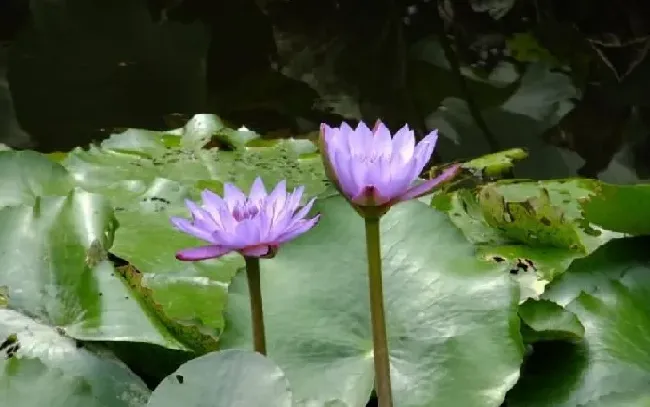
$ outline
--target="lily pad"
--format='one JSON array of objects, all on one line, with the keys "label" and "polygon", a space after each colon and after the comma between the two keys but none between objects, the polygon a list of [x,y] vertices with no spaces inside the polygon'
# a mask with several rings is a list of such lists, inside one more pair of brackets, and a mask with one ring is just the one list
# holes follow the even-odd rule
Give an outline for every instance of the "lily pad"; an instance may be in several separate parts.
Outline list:
[{"label": "lily pad", "polygon": [[130,267],[123,267],[118,270],[169,329],[174,330],[189,346],[198,351],[214,350],[223,326],[222,312],[225,305],[228,284],[236,271],[244,264],[238,256],[228,256],[218,260],[198,262],[182,262],[175,259],[175,252],[182,248],[200,244],[196,239],[179,232],[171,226],[169,216],[189,216],[183,202],[185,198],[197,198],[198,190],[184,186],[179,182],[156,177],[145,191],[137,195],[129,195],[129,191],[121,190],[120,207],[116,208],[116,216],[119,224],[110,252],[129,263]]},{"label": "lily pad", "polygon": [[64,167],[53,162],[45,156],[33,151],[26,150],[24,151],[0,151],[0,188],[0,207],[24,204],[32,204],[37,196],[56,195],[66,195],[73,187],[73,181]]},{"label": "lily pad", "polygon": [[146,342],[174,349],[184,349],[183,345],[170,335],[157,319],[131,290],[127,283],[116,274],[111,262],[107,260],[107,248],[111,246],[115,224],[112,210],[103,197],[76,189],[65,196],[35,198],[34,206],[15,206],[0,209],[0,261],[4,265],[0,277],[0,286],[7,286],[8,306],[25,312],[60,328],[67,335],[81,340]]},{"label": "lily pad", "polygon": [[287,380],[282,371],[270,360],[254,352],[238,350],[228,350],[219,352],[213,352],[187,362],[167,378],[156,388],[147,404],[148,407],[204,407],[208,406],[219,407],[257,407],[261,406],[284,407],[292,407],[292,394]]},{"label": "lily pad", "polygon": [[[328,185],[320,158],[313,155],[315,145],[307,140],[286,140],[254,143],[261,140],[258,134],[245,130],[227,130],[214,115],[195,115],[183,128],[162,132],[133,129],[112,136],[101,144],[87,150],[77,149],[70,153],[64,163],[79,185],[85,189],[106,196],[115,207],[119,228],[110,252],[134,266],[120,270],[170,328],[181,331],[183,337],[190,334],[193,348],[204,351],[216,348],[216,341],[223,327],[222,313],[230,280],[243,263],[238,256],[227,257],[218,261],[182,262],[176,260],[173,255],[181,248],[196,245],[198,241],[175,230],[169,222],[169,216],[188,216],[183,200],[197,198],[204,187],[221,194],[224,182],[232,182],[247,190],[257,176],[261,176],[269,188],[282,179],[292,187],[303,184],[306,188],[306,197],[327,191]],[[215,138],[221,140],[229,149],[211,147]]]},{"label": "lily pad", "polygon": [[587,198],[596,193],[597,181],[577,179],[573,180],[525,182],[504,182],[489,184],[481,188],[479,194],[479,202],[488,225],[497,229],[512,240],[535,246],[540,245],[564,248],[586,253],[591,251],[611,238],[606,232],[592,226],[584,218],[578,200]]},{"label": "lily pad", "polygon": [[[445,216],[417,200],[395,206],[382,220],[383,274],[395,404],[406,407],[438,405],[499,406],[507,390],[517,381],[523,350],[516,311],[519,298],[516,285],[493,264],[476,258],[474,248]],[[373,386],[373,353],[368,304],[364,230],[362,220],[340,196],[317,201],[317,209],[324,217],[315,229],[283,247],[276,258],[262,261],[262,281],[269,355],[286,373],[297,399],[310,399],[322,403],[337,399],[352,407],[365,406]],[[246,279],[239,273],[231,285],[225,331],[221,341],[224,348],[251,348]]]},{"label": "lily pad", "polygon": [[565,249],[550,247],[534,247],[514,244],[512,245],[492,246],[482,245],[477,247],[477,253],[481,258],[498,264],[505,273],[510,274],[513,279],[517,281],[520,287],[520,301],[523,302],[529,298],[538,299],[545,289],[548,283],[566,270],[574,259],[581,257],[579,254]]},{"label": "lily pad", "polygon": [[[519,283],[521,300],[539,297],[547,283],[564,272],[574,259],[582,257],[586,254],[583,250],[591,250],[618,234],[590,227],[588,222],[582,218],[580,206],[572,195],[588,196],[589,189],[581,189],[569,182],[567,187],[560,181],[501,181],[470,189],[463,189],[433,197],[432,206],[447,213],[450,219],[476,247],[481,257],[501,264],[505,273],[510,273]],[[523,270],[521,264],[530,266]]]},{"label": "lily pad", "polygon": [[511,149],[486,155],[473,159],[462,164],[462,168],[468,169],[476,175],[482,178],[494,178],[503,175],[512,171],[515,162],[525,159],[528,155],[527,151],[517,148]]},{"label": "lily pad", "polygon": [[513,390],[508,402],[509,406],[520,407],[566,407],[580,405],[601,405],[601,399],[637,401],[630,404],[613,404],[631,406],[644,406],[642,392],[646,393],[650,382],[650,356],[647,351],[650,346],[650,305],[647,300],[650,295],[650,258],[648,252],[648,239],[625,239],[608,243],[585,259],[577,260],[562,277],[553,282],[545,297],[566,304],[566,309],[575,314],[585,328],[584,341],[577,344],[565,344],[554,348],[536,349],[526,364],[520,381]]},{"label": "lily pad", "polygon": [[109,355],[97,355],[84,348],[75,341],[59,333],[54,328],[35,321],[16,311],[8,309],[0,309],[0,383],[2,404],[8,406],[90,407],[140,407],[145,405],[149,392],[143,382],[120,362]]},{"label": "lily pad", "polygon": [[570,340],[577,341],[582,339],[585,333],[585,329],[578,319],[576,315],[557,304],[548,300],[529,300],[519,306],[519,315],[525,325],[527,333],[526,337],[527,342],[531,342],[543,340]]},{"label": "lily pad", "polygon": [[[310,141],[289,139],[247,148],[259,135],[252,133],[245,143],[219,126],[218,119],[210,115],[197,115],[183,128],[164,132],[138,129],[129,129],[124,132],[113,135],[98,146],[92,146],[87,150],[78,148],[69,153],[63,164],[72,174],[78,185],[89,191],[105,194],[117,206],[124,205],[125,190],[134,195],[147,191],[156,178],[175,181],[187,188],[193,188],[212,181],[236,183],[240,185],[249,185],[259,175],[270,185],[284,178],[291,185],[306,185],[307,195],[316,195],[324,191],[329,185],[319,158],[310,153],[314,146]],[[218,135],[232,139],[232,151],[209,147],[211,138]],[[312,149],[306,149],[305,143],[311,144]]]},{"label": "lily pad", "polygon": [[603,228],[614,231],[635,235],[650,235],[650,216],[647,211],[650,206],[650,185],[646,184],[630,185],[613,185],[601,183],[598,189],[598,193],[581,203],[586,217],[592,222]]}]

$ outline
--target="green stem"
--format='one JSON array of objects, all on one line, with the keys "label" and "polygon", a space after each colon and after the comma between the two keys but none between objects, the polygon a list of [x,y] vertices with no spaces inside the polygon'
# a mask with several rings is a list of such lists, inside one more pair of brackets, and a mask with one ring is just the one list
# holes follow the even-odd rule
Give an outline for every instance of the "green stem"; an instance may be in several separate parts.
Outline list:
[{"label": "green stem", "polygon": [[378,407],[393,407],[390,374],[390,365],[383,300],[382,277],[382,272],[379,225],[380,221],[379,217],[366,217],[365,221],[369,284],[370,306],[373,337],[375,377],[375,388],[378,399]]},{"label": "green stem", "polygon": [[250,300],[252,329],[253,333],[254,347],[255,351],[266,356],[266,347],[265,332],[261,291],[260,278],[260,262],[259,258],[245,257],[246,269]]}]

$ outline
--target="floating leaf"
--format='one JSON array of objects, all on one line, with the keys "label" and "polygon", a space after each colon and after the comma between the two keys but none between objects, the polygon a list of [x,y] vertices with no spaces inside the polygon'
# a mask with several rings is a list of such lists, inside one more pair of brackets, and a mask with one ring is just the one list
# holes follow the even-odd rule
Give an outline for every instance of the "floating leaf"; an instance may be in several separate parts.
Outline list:
[{"label": "floating leaf", "polygon": [[[305,185],[307,194],[314,195],[324,192],[329,184],[325,175],[320,159],[312,154],[315,149],[314,144],[307,140],[285,140],[246,147],[259,138],[251,138],[244,142],[234,139],[234,151],[226,151],[215,148],[206,148],[204,141],[216,133],[221,134],[228,129],[220,129],[216,118],[210,115],[196,115],[184,128],[163,132],[133,129],[113,135],[99,146],[92,146],[89,150],[74,149],[63,163],[74,177],[78,185],[89,191],[105,194],[117,207],[127,206],[147,191],[152,189],[152,184],[159,179],[174,181],[184,188],[195,188],[217,182],[221,185],[225,182],[232,182],[244,186],[252,184],[255,177],[260,176],[269,186],[285,178],[290,185]],[[169,142],[168,138],[177,139],[175,143]]]},{"label": "floating leaf", "polygon": [[15,206],[0,209],[0,262],[4,264],[0,279],[0,285],[7,286],[8,304],[11,308],[21,310],[59,327],[69,336],[82,340],[147,342],[169,348],[184,349],[183,345],[170,335],[166,330],[131,291],[127,283],[116,274],[112,264],[106,260],[106,252],[111,243],[115,226],[112,210],[101,196],[77,190],[65,196],[36,198],[34,206]]},{"label": "floating leaf", "polygon": [[630,185],[614,185],[601,183],[598,188],[598,193],[581,202],[586,217],[595,224],[605,229],[635,235],[650,235],[650,216],[647,211],[650,206],[650,185],[646,184]]},{"label": "floating leaf", "polygon": [[525,159],[529,154],[523,149],[515,148],[512,149],[496,153],[485,155],[462,164],[462,168],[468,169],[483,178],[492,178],[506,174],[513,169],[515,162]]},{"label": "floating leaf", "polygon": [[564,248],[584,253],[588,253],[611,238],[621,236],[595,227],[584,217],[578,200],[587,199],[598,192],[598,181],[576,179],[572,180],[516,182],[499,182],[486,185],[479,190],[479,204],[488,225],[499,230],[509,239],[534,246],[540,245]]},{"label": "floating leaf", "polygon": [[83,347],[74,340],[61,335],[55,328],[41,324],[13,310],[0,308],[0,385],[2,392],[0,399],[5,406],[90,407],[140,407],[145,405],[149,392],[142,381],[117,360],[106,355],[98,356]]},{"label": "floating leaf", "polygon": [[[575,261],[568,271],[553,283],[544,296],[561,304],[566,304],[566,309],[575,314],[585,328],[584,341],[577,344],[551,344],[535,348],[522,373],[522,378],[512,392],[507,405],[517,407],[566,407],[580,405],[597,405],[602,398],[626,400],[615,395],[628,395],[630,400],[639,400],[650,384],[650,356],[647,351],[650,346],[650,306],[647,300],[650,295],[650,258],[648,254],[648,239],[625,239],[611,242],[600,248],[589,257]],[[619,404],[635,406],[644,404]]]},{"label": "floating leaf", "polygon": [[258,407],[262,406],[277,407],[292,407],[292,395],[286,378],[281,370],[271,360],[253,352],[238,350],[228,350],[210,353],[185,363],[177,371],[165,378],[152,394],[147,407],[204,407],[208,406],[221,407]]},{"label": "floating leaf", "polygon": [[[326,192],[328,185],[320,158],[314,155],[315,145],[307,140],[262,141],[257,134],[245,130],[229,131],[212,115],[197,115],[182,128],[165,132],[131,129],[112,136],[98,147],[92,147],[87,151],[76,149],[68,155],[65,164],[79,185],[90,191],[103,194],[114,204],[119,226],[111,252],[135,267],[122,270],[125,276],[166,323],[192,337],[192,346],[205,350],[213,349],[223,326],[222,309],[225,303],[227,286],[235,272],[243,265],[241,259],[237,256],[216,261],[180,262],[173,257],[180,248],[196,245],[197,240],[176,231],[169,222],[169,216],[189,216],[184,204],[186,198],[196,199],[204,187],[221,194],[224,182],[233,182],[247,190],[257,176],[261,176],[269,188],[281,180],[287,180],[289,186],[306,185],[306,197]],[[235,149],[230,151],[206,147],[213,137],[219,138]]]},{"label": "floating leaf", "polygon": [[[395,403],[405,407],[439,405],[498,406],[509,388],[516,382],[523,353],[516,312],[518,293],[508,276],[491,263],[476,259],[474,249],[447,219],[445,215],[429,209],[425,204],[415,201],[396,206],[382,220],[384,285]],[[365,406],[373,386],[372,338],[367,300],[367,284],[363,222],[342,198],[336,197],[317,201],[317,210],[324,216],[316,228],[285,246],[273,260],[262,260],[262,277],[269,355],[287,374],[296,398],[313,400],[321,403],[337,399],[353,407]],[[247,291],[244,275],[238,274],[231,285],[225,331],[221,341],[223,347],[251,347]]]},{"label": "floating leaf", "polygon": [[[597,194],[599,185],[597,181],[576,179],[553,181],[500,181],[476,187],[474,190],[464,189],[438,195],[431,201],[434,207],[447,213],[454,224],[463,232],[470,242],[479,245],[478,250],[482,257],[488,260],[499,259],[521,285],[521,300],[539,297],[548,282],[564,272],[574,259],[582,257],[610,239],[622,235],[595,227],[584,217],[579,200],[589,199]],[[515,265],[523,263],[533,263],[530,273],[521,273]]]},{"label": "floating leaf", "polygon": [[527,329],[528,334],[525,336],[528,342],[532,342],[542,340],[571,340],[575,341],[580,340],[584,337],[585,329],[578,319],[576,315],[557,304],[548,300],[529,300],[519,306],[519,315]]},{"label": "floating leaf", "polygon": [[37,196],[56,195],[66,195],[73,187],[72,179],[64,167],[51,161],[40,153],[26,150],[27,151],[0,151],[0,188],[1,192],[0,197],[0,207],[13,205],[32,204]]}]

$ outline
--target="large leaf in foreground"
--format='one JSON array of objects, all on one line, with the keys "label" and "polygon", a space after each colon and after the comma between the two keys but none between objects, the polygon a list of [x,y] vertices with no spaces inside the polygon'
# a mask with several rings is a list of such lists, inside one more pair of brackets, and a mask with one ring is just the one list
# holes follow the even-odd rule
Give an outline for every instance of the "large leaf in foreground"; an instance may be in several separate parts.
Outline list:
[{"label": "large leaf in foreground", "polygon": [[60,327],[67,335],[84,340],[145,342],[172,348],[183,348],[147,310],[133,294],[127,284],[115,272],[112,263],[106,260],[106,249],[110,246],[115,225],[112,210],[101,196],[77,190],[65,196],[36,198],[34,206],[15,206],[0,209],[0,262],[3,266],[0,276],[0,286],[7,286],[10,307],[35,315],[41,320]]},{"label": "large leaf in foreground", "polygon": [[171,375],[164,379],[152,394],[147,407],[203,407],[207,406],[220,407],[258,407],[262,406],[277,407],[292,407],[292,396],[288,382],[283,373],[272,361],[254,352],[239,350],[228,350],[220,352],[213,352],[187,362]]},{"label": "large leaf in foreground", "polygon": [[[514,389],[508,405],[515,407],[573,407],[577,405],[623,405],[631,407],[644,407],[648,403],[642,399],[650,385],[650,311],[650,256],[647,249],[650,239],[625,239],[610,242],[585,259],[577,260],[563,276],[553,284],[544,296],[566,305],[567,309],[575,314],[585,328],[584,341],[579,344],[564,344],[538,349],[527,363],[521,380]],[[626,403],[617,404],[599,403],[601,398],[611,398],[617,392]]]},{"label": "large leaf in foreground", "polygon": [[75,340],[63,336],[54,329],[39,323],[15,311],[7,309],[0,309],[0,341],[2,352],[0,359],[0,405],[7,406],[38,407],[138,407],[145,405],[149,392],[143,382],[117,360],[104,356],[98,356],[77,345]]},{"label": "large leaf in foreground", "polygon": [[[222,311],[225,304],[227,285],[235,272],[243,264],[237,255],[217,261],[180,262],[173,257],[180,248],[201,244],[196,240],[175,230],[169,222],[169,216],[189,216],[184,204],[186,198],[196,199],[205,187],[221,194],[224,182],[233,182],[247,190],[255,178],[260,175],[269,187],[284,178],[290,186],[305,185],[309,196],[325,191],[327,183],[321,161],[313,153],[315,145],[307,140],[262,141],[254,132],[227,130],[212,115],[197,115],[182,128],[164,132],[133,129],[114,135],[99,146],[94,146],[87,150],[77,149],[70,153],[64,163],[79,185],[90,191],[103,194],[114,204],[119,225],[111,253],[129,262],[134,268],[124,269],[126,276],[165,321],[191,340],[191,346],[200,350],[214,349],[223,325]],[[232,147],[232,151],[213,147],[213,137]]]},{"label": "large leaf in foreground", "polygon": [[[417,201],[397,205],[382,221],[384,281],[395,403],[401,407],[461,405],[467,407],[499,406],[506,392],[517,380],[523,352],[516,313],[518,295],[516,287],[506,275],[490,263],[475,259],[474,249],[443,214]],[[320,200],[316,208],[324,216],[316,228],[280,250],[276,259],[262,261],[262,277],[269,355],[287,374],[297,400],[313,397],[318,403],[338,399],[353,407],[365,406],[373,385],[372,340],[369,317],[363,222],[341,197]],[[223,347],[250,347],[249,310],[245,277],[239,273],[231,286]]]}]

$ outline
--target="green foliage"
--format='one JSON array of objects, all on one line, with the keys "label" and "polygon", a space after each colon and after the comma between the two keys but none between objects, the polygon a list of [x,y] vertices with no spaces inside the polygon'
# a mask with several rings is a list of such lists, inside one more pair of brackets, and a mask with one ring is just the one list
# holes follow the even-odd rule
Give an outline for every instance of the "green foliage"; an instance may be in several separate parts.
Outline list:
[{"label": "green foliage", "polygon": [[282,371],[270,360],[256,353],[239,350],[226,350],[226,351],[210,353],[195,359],[181,366],[176,372],[165,378],[152,394],[147,407],[177,407],[182,405],[189,407],[222,406],[259,407],[264,405],[282,407],[292,407],[292,394],[287,380]]},{"label": "green foliage", "polygon": [[598,194],[583,205],[584,211],[591,221],[603,228],[633,235],[650,235],[650,217],[647,210],[650,204],[650,185],[645,184],[621,186],[605,184],[600,184]]},{"label": "green foliage", "polygon": [[[491,263],[475,258],[473,248],[454,227],[445,215],[432,211],[420,202],[411,202],[394,208],[381,220],[386,310],[390,344],[394,362],[393,369],[400,374],[400,380],[394,383],[393,397],[398,405],[417,406],[457,403],[467,406],[498,405],[506,390],[505,383],[515,380],[523,354],[516,316],[517,292],[507,274]],[[360,301],[367,293],[365,257],[358,254],[364,253],[363,222],[341,197],[333,197],[320,201],[317,209],[323,216],[318,228],[284,248],[275,259],[263,262],[263,285],[270,355],[286,373],[298,398],[314,397],[319,400],[339,399],[352,406],[360,406],[367,400],[373,385],[372,342],[367,301]],[[249,307],[244,276],[238,274],[231,287],[226,328],[222,342],[225,347],[248,347],[250,343]],[[454,363],[439,363],[453,359]]]},{"label": "green foliage", "polygon": [[534,300],[530,299],[519,306],[519,315],[525,327],[524,331],[527,342],[532,342],[544,340],[557,340],[578,341],[584,338],[585,331],[584,327],[576,315],[554,302],[547,300]]},{"label": "green foliage", "polygon": [[[0,348],[7,358],[0,361],[0,383],[10,405],[141,407],[229,405],[234,398],[245,406],[364,407],[373,389],[372,344],[368,311],[363,226],[357,215],[329,186],[312,142],[305,140],[267,141],[252,131],[227,129],[214,115],[196,115],[185,127],[165,132],[130,129],[89,148],[48,156],[28,151],[0,151],[3,193],[0,205]],[[399,204],[381,220],[385,292],[395,402],[406,407],[443,406],[498,407],[506,400],[508,406],[644,406],[650,370],[647,354],[650,313],[648,306],[648,223],[643,211],[650,198],[644,185],[618,186],[581,178],[544,181],[497,179],[510,174],[515,161],[525,158],[524,150],[512,149],[464,162],[460,181],[425,200]],[[187,214],[183,200],[197,198],[204,187],[220,192],[226,181],[247,189],[258,174],[270,185],[287,178],[289,186],[307,185],[307,196],[319,196],[316,207],[323,217],[317,228],[281,248],[276,258],[262,261],[262,280],[269,350],[269,359],[236,348],[250,348],[248,296],[239,256],[194,263],[175,261],[174,252],[197,242],[170,227],[169,216]],[[136,372],[155,390],[147,403],[149,392]]]},{"label": "green foliage", "polygon": [[[584,341],[572,344],[563,343],[553,350],[555,357],[549,358],[549,348],[542,349],[528,361],[521,380],[513,390],[510,406],[535,406],[617,405],[642,406],[646,404],[650,373],[650,361],[647,350],[650,345],[650,308],[647,300],[650,293],[650,269],[648,265],[648,239],[625,239],[611,242],[594,252],[592,256],[575,262],[563,276],[555,282],[544,296],[564,307],[575,315],[584,327]],[[549,313],[545,324],[549,324],[553,314]]]},{"label": "green foliage", "polygon": [[96,407],[141,407],[146,402],[149,392],[140,379],[132,373],[118,360],[106,354],[98,354],[84,348],[73,339],[67,338],[51,327],[40,323],[16,311],[8,309],[0,309],[0,336],[3,340],[2,345],[3,356],[0,360],[0,385],[2,392],[1,401],[8,406]]}]

